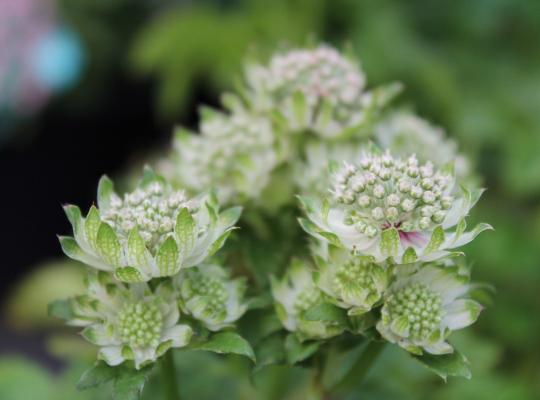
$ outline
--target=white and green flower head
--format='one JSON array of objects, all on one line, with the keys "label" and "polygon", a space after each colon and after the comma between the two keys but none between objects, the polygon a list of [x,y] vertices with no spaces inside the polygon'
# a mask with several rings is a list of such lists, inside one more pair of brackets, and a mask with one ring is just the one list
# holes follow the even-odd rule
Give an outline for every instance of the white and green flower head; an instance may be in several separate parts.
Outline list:
[{"label": "white and green flower head", "polygon": [[157,286],[153,292],[146,283],[124,284],[113,280],[111,276],[103,272],[90,271],[87,280],[87,294],[71,299],[72,319],[67,322],[71,325],[85,327],[82,333],[83,338],[100,347],[98,357],[111,366],[115,366],[127,361],[133,362],[137,369],[154,361],[172,347],[182,347],[188,344],[192,335],[192,330],[188,325],[180,324],[180,315],[176,300],[176,295],[169,281]]},{"label": "white and green flower head", "polygon": [[323,303],[328,302],[326,295],[317,287],[313,279],[313,273],[305,263],[299,260],[294,260],[281,280],[272,277],[271,284],[271,288],[277,314],[283,325],[289,332],[295,332],[302,339],[326,339],[340,334],[344,331],[344,327],[321,321],[313,321],[305,319],[305,315],[309,310],[318,305]]},{"label": "white and green flower head", "polygon": [[347,309],[350,316],[361,315],[369,311],[381,301],[384,292],[388,286],[390,279],[390,270],[382,263],[375,263],[372,256],[361,256],[342,249],[334,249],[329,251],[328,256],[324,258],[316,257],[318,269],[316,280],[317,285],[328,297],[334,303],[340,307]]},{"label": "white and green flower head", "polygon": [[385,295],[384,304],[381,311],[381,318],[376,327],[382,336],[387,340],[400,346],[410,352],[419,355],[425,352],[433,354],[447,354],[453,352],[453,347],[445,341],[452,332],[467,327],[476,321],[482,309],[482,305],[467,297],[470,288],[468,276],[459,275],[456,267],[440,266],[432,264],[427,264],[411,274],[406,272],[406,268],[400,273]]},{"label": "white and green flower head", "polygon": [[366,115],[365,110],[372,99],[371,95],[364,92],[366,80],[358,62],[341,54],[334,48],[323,45],[312,49],[296,49],[274,55],[266,66],[256,64],[249,65],[246,72],[246,77],[251,93],[249,99],[258,111],[274,110],[280,113],[286,120],[290,129],[294,131],[309,129],[323,137],[338,137],[347,130],[363,123]]},{"label": "white and green flower head", "polygon": [[228,272],[222,267],[216,264],[206,264],[180,272],[176,280],[180,295],[179,300],[181,309],[203,324],[208,330],[215,331],[232,326],[247,311],[247,303],[244,298],[246,283],[244,278],[231,279]]},{"label": "white and green flower head", "polygon": [[450,162],[454,162],[456,175],[462,178],[468,177],[471,173],[469,161],[462,155],[458,153],[457,143],[453,140],[447,138],[443,129],[433,125],[427,121],[412,113],[404,111],[398,111],[390,114],[376,125],[375,130],[375,138],[382,148],[388,149],[395,155],[407,157],[406,156],[415,153],[420,162],[426,162],[430,160],[437,166],[441,167]]},{"label": "white and green flower head", "polygon": [[60,237],[60,241],[65,254],[74,259],[101,270],[113,272],[118,279],[125,282],[136,282],[147,281],[155,277],[175,276],[182,268],[192,267],[199,264],[218,250],[223,244],[240,215],[241,208],[231,208],[220,213],[216,200],[210,195],[189,199],[182,190],[173,190],[169,184],[150,169],[146,169],[144,176],[136,189],[122,198],[114,192],[113,183],[106,177],[101,178],[98,189],[98,209],[93,205],[85,218],[77,206],[69,205],[64,208],[73,228],[74,237]]},{"label": "white and green flower head", "polygon": [[486,224],[480,224],[469,232],[465,232],[466,226],[465,218],[482,193],[482,189],[470,191],[464,188],[459,191],[453,190],[456,184],[452,168],[438,169],[429,161],[422,165],[414,155],[404,159],[374,150],[364,154],[355,164],[343,163],[341,167],[336,167],[331,179],[328,197],[321,199],[301,198],[309,220],[300,219],[305,230],[313,236],[364,255],[372,256],[377,263],[391,257],[397,264],[414,262],[418,260],[429,261],[439,259],[452,254],[452,250],[470,242],[482,231],[491,228]]},{"label": "white and green flower head", "polygon": [[278,161],[272,127],[268,119],[249,114],[241,110],[226,114],[206,108],[202,110],[201,134],[194,134],[182,129],[177,132],[174,142],[174,153],[172,161],[162,162],[161,169],[165,176],[194,193],[200,192],[209,187],[215,188],[221,203],[243,202],[257,198],[269,182],[270,176]]}]

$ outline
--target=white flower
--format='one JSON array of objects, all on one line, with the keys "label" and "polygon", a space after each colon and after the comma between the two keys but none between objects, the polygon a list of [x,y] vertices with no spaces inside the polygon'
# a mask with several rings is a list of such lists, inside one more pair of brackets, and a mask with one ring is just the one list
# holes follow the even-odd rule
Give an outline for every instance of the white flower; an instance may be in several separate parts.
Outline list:
[{"label": "white flower", "polygon": [[257,198],[269,182],[271,174],[279,160],[275,147],[276,143],[270,121],[268,119],[251,115],[240,109],[236,109],[229,115],[208,109],[202,112],[201,134],[195,134],[182,130],[177,133],[174,142],[174,153],[172,158],[161,163],[160,170],[167,178],[192,192],[197,193],[210,187],[215,188],[221,203],[243,202]]},{"label": "white flower", "polygon": [[241,208],[231,208],[220,213],[215,200],[210,196],[189,200],[182,191],[175,191],[161,178],[148,169],[136,190],[120,198],[114,191],[112,182],[106,177],[101,178],[98,190],[98,208],[92,206],[87,216],[83,218],[78,207],[71,205],[65,207],[66,213],[73,227],[74,237],[60,237],[62,248],[67,256],[101,270],[113,272],[119,280],[127,282],[147,281],[154,277],[172,276],[178,273],[180,269],[197,265],[217,251],[223,244],[240,215]]},{"label": "white flower", "polygon": [[316,279],[317,286],[338,306],[347,309],[349,315],[361,315],[371,310],[380,300],[389,283],[390,274],[385,265],[375,263],[373,258],[368,256],[360,256],[345,250],[330,250],[325,258],[317,258],[318,273]]},{"label": "white flower", "polygon": [[450,162],[454,162],[457,177],[465,178],[471,174],[469,162],[464,156],[458,153],[457,145],[455,141],[447,138],[443,129],[433,125],[427,121],[411,113],[400,111],[392,113],[375,126],[375,138],[382,148],[389,149],[394,155],[406,157],[411,154],[415,153],[420,162],[426,162],[430,160],[437,166],[441,167]]},{"label": "white flower", "polygon": [[181,309],[201,322],[211,331],[217,331],[233,325],[247,310],[247,304],[244,300],[244,295],[246,288],[246,282],[243,278],[231,279],[224,268],[215,264],[207,264],[182,271],[176,279],[176,284],[179,289]]},{"label": "white flower", "polygon": [[480,304],[466,297],[469,290],[468,277],[458,275],[456,267],[428,265],[412,273],[404,272],[411,269],[404,267],[398,267],[404,269],[398,276],[385,295],[384,305],[381,311],[381,318],[376,327],[382,336],[390,342],[395,343],[414,354],[421,354],[425,351],[432,354],[445,354],[453,352],[453,348],[445,341],[452,331],[461,329],[470,325],[476,321],[482,308]]},{"label": "white flower", "polygon": [[321,321],[316,321],[306,320],[304,317],[307,311],[319,304],[326,302],[326,297],[322,291],[318,289],[313,280],[312,273],[302,261],[294,260],[291,264],[284,277],[280,281],[272,276],[271,285],[272,295],[273,295],[277,314],[285,328],[291,332],[296,332],[301,339],[326,339],[340,334],[344,331],[344,327]]},{"label": "white flower", "polygon": [[365,93],[365,76],[357,61],[343,55],[333,48],[323,45],[313,49],[294,49],[282,54],[275,54],[266,66],[260,65],[249,65],[246,71],[246,78],[248,86],[248,97],[256,111],[277,111],[285,120],[290,130],[297,131],[308,129],[323,137],[335,137],[347,135],[353,131],[361,129],[376,108],[382,106],[400,90],[396,87],[384,88],[374,93]]},{"label": "white flower", "polygon": [[465,232],[466,226],[465,218],[481,195],[481,190],[470,191],[464,188],[457,195],[454,189],[455,181],[451,168],[438,170],[429,162],[421,165],[414,155],[406,159],[396,158],[389,153],[381,154],[374,151],[366,154],[354,164],[344,163],[332,176],[328,197],[324,199],[301,198],[309,220],[300,219],[304,229],[313,236],[364,255],[372,255],[377,263],[391,257],[397,263],[410,263],[418,260],[429,261],[452,255],[451,250],[464,245],[472,240],[482,231],[491,228],[488,224],[479,224],[471,232]]},{"label": "white flower", "polygon": [[162,283],[153,291],[144,283],[126,285],[113,280],[103,272],[90,271],[87,281],[87,294],[73,298],[71,302],[73,317],[68,323],[74,326],[85,327],[81,335],[92,343],[100,347],[98,357],[111,366],[116,366],[127,360],[132,361],[137,369],[154,361],[170,348],[186,346],[192,337],[192,329],[187,325],[179,324],[180,315],[176,301],[176,294],[169,283]]}]

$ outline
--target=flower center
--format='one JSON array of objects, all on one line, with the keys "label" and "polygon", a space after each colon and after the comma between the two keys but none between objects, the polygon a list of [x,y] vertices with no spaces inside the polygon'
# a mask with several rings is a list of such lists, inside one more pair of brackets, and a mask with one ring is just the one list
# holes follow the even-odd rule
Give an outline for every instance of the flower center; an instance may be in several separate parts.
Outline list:
[{"label": "flower center", "polygon": [[333,281],[334,290],[339,293],[343,293],[347,292],[353,294],[365,290],[369,290],[370,293],[377,293],[377,288],[373,278],[374,269],[375,267],[367,260],[359,257],[349,261],[338,268]]},{"label": "flower center", "polygon": [[332,178],[332,193],[335,201],[343,207],[345,212],[344,224],[353,225],[357,231],[373,238],[384,229],[395,226],[401,232],[417,232],[429,230],[443,222],[454,201],[452,196],[447,195],[453,181],[451,177],[439,171],[434,170],[433,164],[429,162],[420,166],[417,159],[414,155],[405,160],[395,159],[388,153],[381,156],[366,155],[362,158],[358,166],[346,163]]},{"label": "flower center", "polygon": [[136,347],[155,346],[159,345],[163,324],[163,317],[158,307],[153,303],[148,303],[141,302],[128,304],[120,313],[118,318],[120,334],[123,341],[131,346]]},{"label": "flower center", "polygon": [[323,301],[323,294],[318,288],[314,287],[309,287],[300,292],[295,301],[293,306],[295,313],[301,315],[308,310]]},{"label": "flower center", "polygon": [[402,317],[406,317],[408,319],[411,338],[415,340],[422,340],[426,339],[440,326],[441,318],[441,300],[439,295],[428,289],[426,285],[420,284],[413,284],[400,290],[391,297],[387,303],[390,314],[392,320]]},{"label": "flower center", "polygon": [[229,298],[229,295],[225,286],[224,282],[219,279],[201,274],[202,273],[195,272],[190,275],[189,280],[186,281],[187,285],[185,294],[188,299],[196,296],[205,298],[206,302],[205,306],[207,314],[212,315],[224,312],[226,309],[226,304]]}]

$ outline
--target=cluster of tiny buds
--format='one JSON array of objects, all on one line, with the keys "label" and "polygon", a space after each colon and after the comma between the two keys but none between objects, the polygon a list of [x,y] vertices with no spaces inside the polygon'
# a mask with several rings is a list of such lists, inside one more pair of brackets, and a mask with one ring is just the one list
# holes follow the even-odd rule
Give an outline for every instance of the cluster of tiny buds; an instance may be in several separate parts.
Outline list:
[{"label": "cluster of tiny buds", "polygon": [[178,212],[183,208],[187,208],[191,212],[197,212],[198,206],[193,200],[188,200],[183,191],[172,191],[159,182],[154,182],[143,188],[138,188],[134,191],[125,195],[123,200],[118,197],[114,197],[110,207],[102,218],[125,237],[126,237],[133,228],[137,227],[140,235],[150,248],[154,249],[165,240],[174,229]]},{"label": "cluster of tiny buds", "polygon": [[205,297],[208,301],[206,305],[207,310],[212,314],[219,313],[226,309],[226,304],[229,298],[228,293],[222,280],[198,273],[192,273],[188,282],[189,288],[192,292],[188,297],[197,296]]},{"label": "cluster of tiny buds", "polygon": [[420,166],[415,154],[405,160],[392,157],[388,151],[383,155],[367,155],[362,157],[358,165],[353,165],[345,162],[340,170],[332,176],[330,191],[335,201],[346,208],[344,224],[354,225],[357,231],[374,238],[380,231],[393,226],[405,232],[426,231],[443,222],[454,201],[453,197],[449,195],[454,178],[437,170],[430,161]]},{"label": "cluster of tiny buds", "polygon": [[305,288],[299,293],[295,300],[293,305],[294,311],[297,315],[300,315],[321,302],[323,299],[323,294],[316,286],[310,286]]},{"label": "cluster of tiny buds", "polygon": [[163,317],[157,305],[153,303],[140,302],[128,304],[119,314],[118,319],[118,328],[120,336],[123,342],[133,347],[158,346],[160,342],[161,333],[163,325]]},{"label": "cluster of tiny buds", "polygon": [[294,50],[284,54],[274,56],[270,62],[268,82],[270,90],[276,94],[289,93],[299,90],[303,92],[308,102],[312,106],[318,102],[320,98],[325,98],[335,105],[349,105],[357,100],[363,89],[365,79],[358,66],[348,60],[333,48],[322,46],[312,50]]},{"label": "cluster of tiny buds", "polygon": [[373,267],[371,263],[364,261],[359,258],[356,258],[345,263],[341,266],[338,269],[333,280],[333,287],[336,292],[341,293],[350,290],[369,290],[370,293],[377,293],[377,287],[373,278]]},{"label": "cluster of tiny buds", "polygon": [[405,317],[409,325],[409,334],[412,339],[417,340],[423,340],[427,338],[440,327],[441,317],[441,301],[440,296],[427,288],[425,284],[416,283],[406,287],[389,297],[386,304],[391,320],[395,320],[401,317]]}]

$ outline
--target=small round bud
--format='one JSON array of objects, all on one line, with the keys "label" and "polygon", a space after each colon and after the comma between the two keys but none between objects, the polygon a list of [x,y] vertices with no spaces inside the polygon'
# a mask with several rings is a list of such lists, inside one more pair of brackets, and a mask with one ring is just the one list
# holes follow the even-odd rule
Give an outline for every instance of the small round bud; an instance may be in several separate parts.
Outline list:
[{"label": "small round bud", "polygon": [[372,213],[373,218],[377,220],[380,220],[384,218],[384,212],[382,208],[381,207],[377,207],[373,209],[371,215]]},{"label": "small round bud", "polygon": [[358,204],[362,207],[367,207],[369,206],[371,201],[369,196],[365,195],[363,195],[358,198]]}]

